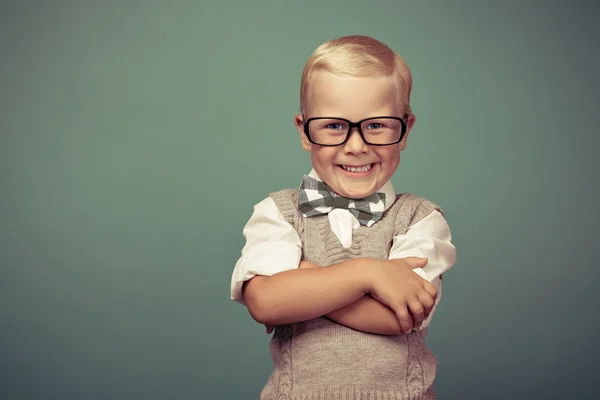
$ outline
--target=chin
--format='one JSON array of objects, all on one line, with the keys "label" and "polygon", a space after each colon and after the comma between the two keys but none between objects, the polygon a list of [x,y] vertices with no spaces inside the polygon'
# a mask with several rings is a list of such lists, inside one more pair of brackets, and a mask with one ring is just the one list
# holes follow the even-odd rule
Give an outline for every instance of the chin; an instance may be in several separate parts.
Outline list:
[{"label": "chin", "polygon": [[332,190],[338,194],[347,198],[360,199],[368,196],[376,192],[377,188],[376,179],[372,181],[368,182],[357,182],[355,183],[349,182],[345,179],[335,176],[331,183],[332,184],[325,182],[330,186]]},{"label": "chin", "polygon": [[377,191],[376,185],[371,184],[360,188],[354,188],[342,187],[337,193],[348,198],[357,199],[361,199],[369,196]]},{"label": "chin", "polygon": [[347,198],[354,199],[361,199],[367,197],[372,194],[376,192],[374,191],[355,191],[351,192],[344,192],[342,195]]}]

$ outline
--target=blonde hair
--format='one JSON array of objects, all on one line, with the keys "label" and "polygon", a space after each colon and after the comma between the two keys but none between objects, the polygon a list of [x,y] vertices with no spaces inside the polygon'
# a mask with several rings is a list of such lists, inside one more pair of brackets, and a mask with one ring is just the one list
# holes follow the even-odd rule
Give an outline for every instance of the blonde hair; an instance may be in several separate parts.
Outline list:
[{"label": "blonde hair", "polygon": [[336,75],[365,76],[383,76],[392,78],[396,90],[398,104],[404,109],[407,114],[413,114],[410,105],[410,96],[412,88],[412,75],[405,61],[385,44],[369,36],[352,35],[330,40],[320,45],[309,58],[302,72],[300,98],[300,112],[304,114],[308,97],[313,74],[318,71],[327,71]]}]

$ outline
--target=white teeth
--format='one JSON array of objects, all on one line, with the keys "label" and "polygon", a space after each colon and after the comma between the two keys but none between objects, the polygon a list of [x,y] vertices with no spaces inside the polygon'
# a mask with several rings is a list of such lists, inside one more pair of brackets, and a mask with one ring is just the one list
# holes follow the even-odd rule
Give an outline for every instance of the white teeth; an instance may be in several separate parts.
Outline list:
[{"label": "white teeth", "polygon": [[372,165],[370,164],[362,167],[356,167],[342,166],[344,170],[351,172],[366,172],[370,170]]}]

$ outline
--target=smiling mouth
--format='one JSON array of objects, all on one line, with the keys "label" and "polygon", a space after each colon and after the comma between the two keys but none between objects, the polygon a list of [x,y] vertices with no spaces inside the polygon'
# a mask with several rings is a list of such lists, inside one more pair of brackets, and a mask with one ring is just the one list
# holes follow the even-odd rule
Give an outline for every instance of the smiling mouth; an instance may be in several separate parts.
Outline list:
[{"label": "smiling mouth", "polygon": [[366,164],[368,165],[356,166],[339,165],[344,171],[349,172],[357,173],[370,171],[373,166],[373,164]]}]

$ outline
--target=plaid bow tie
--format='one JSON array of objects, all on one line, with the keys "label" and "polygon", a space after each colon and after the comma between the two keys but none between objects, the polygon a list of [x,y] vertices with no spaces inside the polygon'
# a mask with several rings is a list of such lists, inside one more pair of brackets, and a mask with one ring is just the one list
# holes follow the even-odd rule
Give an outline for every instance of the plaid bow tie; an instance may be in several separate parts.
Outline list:
[{"label": "plaid bow tie", "polygon": [[305,174],[298,192],[298,206],[299,210],[305,217],[309,217],[326,214],[336,208],[349,210],[352,215],[354,215],[361,225],[370,227],[382,217],[385,205],[386,197],[384,193],[376,193],[362,199],[351,199],[335,194],[331,190],[325,183],[306,175]]}]

